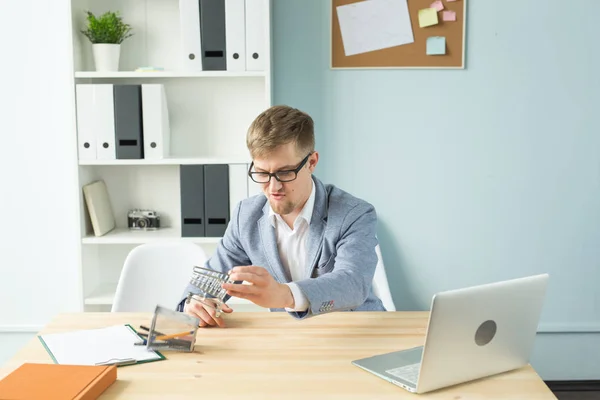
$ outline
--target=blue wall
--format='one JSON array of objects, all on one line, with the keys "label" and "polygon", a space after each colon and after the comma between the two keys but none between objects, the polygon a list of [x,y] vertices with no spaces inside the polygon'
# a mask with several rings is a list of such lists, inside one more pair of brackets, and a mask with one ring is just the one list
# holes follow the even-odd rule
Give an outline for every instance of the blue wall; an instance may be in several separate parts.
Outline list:
[{"label": "blue wall", "polygon": [[577,6],[566,7],[564,1],[469,1],[468,12],[466,70],[329,70],[330,1],[318,0],[275,0],[274,5],[274,101],[299,107],[314,116],[321,159],[316,175],[374,203],[380,218],[379,236],[395,302],[399,310],[428,310],[433,292],[542,272],[552,274],[533,363],[544,379],[600,379],[600,344],[600,129],[596,124],[600,109],[600,49],[594,31],[597,0],[577,0]]}]

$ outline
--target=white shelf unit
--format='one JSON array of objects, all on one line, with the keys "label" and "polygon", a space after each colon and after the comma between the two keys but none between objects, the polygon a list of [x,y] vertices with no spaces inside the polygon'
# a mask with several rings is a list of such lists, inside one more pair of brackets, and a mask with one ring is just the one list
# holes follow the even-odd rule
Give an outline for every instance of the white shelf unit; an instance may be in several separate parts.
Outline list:
[{"label": "white shelf unit", "polygon": [[[245,0],[264,5],[266,24],[264,28],[264,71],[196,71],[185,68],[181,37],[178,0],[71,0],[74,84],[89,83],[136,84],[159,83],[164,85],[170,120],[170,155],[163,159],[142,159],[78,160],[79,197],[81,226],[81,302],[85,311],[106,311],[110,309],[125,258],[132,249],[140,244],[165,240],[180,240],[192,242],[202,247],[208,256],[212,255],[221,238],[217,237],[181,237],[179,171],[181,165],[208,164],[250,165],[250,158],[244,141],[248,126],[257,115],[271,105],[271,14],[272,0]],[[95,72],[91,42],[80,32],[85,28],[87,10],[99,15],[106,11],[118,11],[125,22],[131,25],[134,35],[123,42],[121,48],[119,72]],[[106,235],[98,237],[94,236],[81,187],[100,178],[106,183],[117,227]],[[153,209],[161,214],[161,229],[156,231],[132,231],[127,228],[127,211],[133,208]],[[263,310],[244,300],[231,299],[237,310],[254,311]],[[255,185],[249,182],[243,184],[249,195],[257,192]],[[162,67],[162,71],[135,71],[146,66]]]},{"label": "white shelf unit", "polygon": [[149,79],[172,78],[211,78],[220,77],[233,78],[256,77],[265,77],[265,71],[243,71],[239,72],[233,71],[198,71],[196,72],[190,71],[125,71],[107,72],[85,71],[75,71],[75,78],[106,79],[134,78]]},{"label": "white shelf unit", "polygon": [[213,157],[198,157],[196,158],[180,158],[150,159],[126,159],[104,160],[80,160],[78,165],[180,165],[203,164],[250,164],[250,160],[246,157],[219,157],[221,158]]},{"label": "white shelf unit", "polygon": [[165,228],[154,231],[140,231],[130,230],[126,228],[118,228],[106,234],[98,237],[91,234],[86,235],[82,240],[82,244],[139,244],[169,240],[181,240],[199,244],[218,244],[222,238],[218,237],[181,237],[179,229],[173,228]]}]

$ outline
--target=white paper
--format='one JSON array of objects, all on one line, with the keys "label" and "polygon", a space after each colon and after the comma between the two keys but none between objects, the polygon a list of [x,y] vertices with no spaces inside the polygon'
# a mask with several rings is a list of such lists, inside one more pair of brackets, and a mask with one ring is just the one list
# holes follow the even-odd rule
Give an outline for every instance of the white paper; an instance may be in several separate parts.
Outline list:
[{"label": "white paper", "polygon": [[359,2],[337,7],[337,13],[346,56],[402,45],[414,42],[414,38],[408,9],[407,0],[366,0]]},{"label": "white paper", "polygon": [[149,360],[157,360],[161,358],[155,351],[149,350],[144,346],[135,346],[134,343],[142,341],[131,328],[125,325],[118,325],[104,328],[43,335],[41,337],[56,360],[58,364],[77,365],[93,365],[118,359],[134,359],[138,361]]}]

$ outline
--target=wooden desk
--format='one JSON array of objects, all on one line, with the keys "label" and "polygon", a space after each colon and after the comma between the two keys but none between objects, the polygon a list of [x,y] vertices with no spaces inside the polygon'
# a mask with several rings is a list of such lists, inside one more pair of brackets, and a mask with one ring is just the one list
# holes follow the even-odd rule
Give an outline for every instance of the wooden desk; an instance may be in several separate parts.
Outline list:
[{"label": "wooden desk", "polygon": [[[355,399],[478,399],[533,399],[557,399],[530,366],[511,372],[422,395],[412,394],[350,364],[355,359],[416,346],[423,344],[428,313],[382,312],[333,313],[301,321],[292,318],[284,313],[234,313],[227,316],[227,329],[205,328],[199,330],[195,353],[165,353],[168,360],[118,368],[118,380],[104,394],[100,399],[195,399],[208,394],[219,400],[230,399],[291,399],[312,400],[321,398],[350,400]],[[151,314],[84,313],[59,315],[39,333],[50,333],[95,328],[128,323],[135,327],[150,323]],[[0,379],[24,362],[52,362],[38,339],[34,338],[6,364],[0,369]]]}]

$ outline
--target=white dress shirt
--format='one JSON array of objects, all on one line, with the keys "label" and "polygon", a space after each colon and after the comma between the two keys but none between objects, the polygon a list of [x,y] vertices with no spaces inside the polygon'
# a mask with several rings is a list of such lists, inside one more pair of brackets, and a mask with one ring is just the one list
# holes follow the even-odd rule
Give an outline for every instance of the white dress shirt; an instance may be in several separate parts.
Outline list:
[{"label": "white dress shirt", "polygon": [[287,224],[280,215],[275,213],[270,207],[269,219],[276,232],[277,244],[280,258],[283,266],[291,278],[292,282],[287,284],[292,292],[295,304],[294,308],[286,308],[287,311],[303,311],[307,310],[309,305],[306,297],[297,285],[293,282],[301,279],[308,278],[307,273],[307,261],[308,250],[306,245],[315,199],[315,186],[313,180],[311,193],[303,208],[295,220],[291,230]]}]

